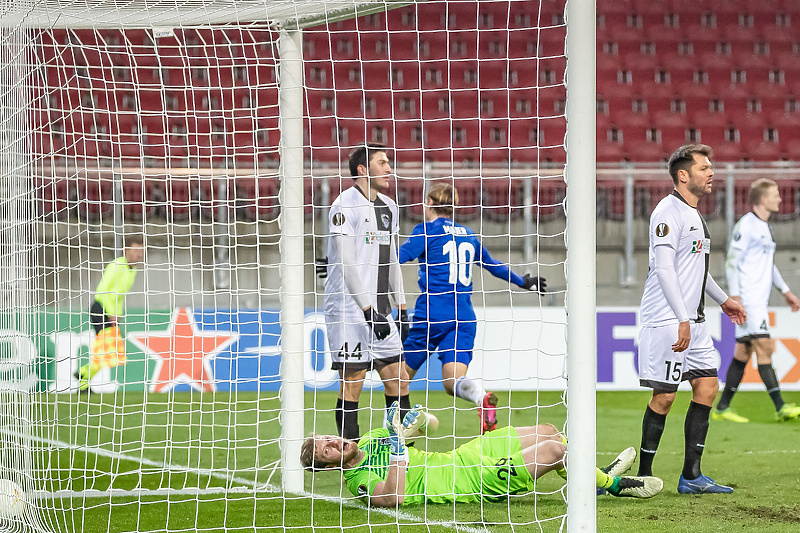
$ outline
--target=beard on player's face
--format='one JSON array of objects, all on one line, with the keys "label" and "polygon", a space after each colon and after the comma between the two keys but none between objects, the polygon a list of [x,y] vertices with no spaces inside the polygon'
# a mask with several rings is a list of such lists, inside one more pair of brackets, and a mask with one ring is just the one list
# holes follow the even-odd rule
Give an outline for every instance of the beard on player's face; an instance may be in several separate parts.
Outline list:
[{"label": "beard on player's face", "polygon": [[713,174],[710,176],[703,172],[699,172],[695,171],[695,167],[693,167],[688,171],[689,177],[687,184],[687,189],[694,195],[698,197],[705,196],[711,192],[711,178]]}]

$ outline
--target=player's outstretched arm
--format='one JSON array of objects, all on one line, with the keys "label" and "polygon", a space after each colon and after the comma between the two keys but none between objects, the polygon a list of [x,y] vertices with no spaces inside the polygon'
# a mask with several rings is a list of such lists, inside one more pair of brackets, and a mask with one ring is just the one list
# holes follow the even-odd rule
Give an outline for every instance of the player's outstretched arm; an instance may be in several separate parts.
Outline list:
[{"label": "player's outstretched arm", "polygon": [[[389,431],[390,451],[390,459],[385,480],[376,484],[369,498],[370,505],[381,507],[395,507],[403,504],[405,492],[406,470],[408,463],[408,453],[403,436],[397,432],[397,427],[403,425],[399,423],[399,413],[400,409],[399,402],[395,401],[387,411],[384,426]],[[412,413],[414,408],[405,417]]]},{"label": "player's outstretched arm", "polygon": [[526,280],[521,276],[517,274],[507,265],[492,257],[486,248],[481,243],[476,259],[481,266],[495,277],[507,281],[527,290],[536,290],[526,287]]}]

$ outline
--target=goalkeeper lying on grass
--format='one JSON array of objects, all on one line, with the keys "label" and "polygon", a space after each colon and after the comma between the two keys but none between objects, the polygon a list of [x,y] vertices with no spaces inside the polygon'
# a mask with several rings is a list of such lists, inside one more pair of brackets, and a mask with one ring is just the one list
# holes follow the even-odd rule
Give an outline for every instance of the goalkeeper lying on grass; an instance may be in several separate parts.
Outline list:
[{"label": "goalkeeper lying on grass", "polygon": [[[308,470],[342,470],[347,486],[353,494],[364,499],[366,503],[381,507],[390,507],[423,503],[474,502],[481,500],[499,502],[509,495],[533,491],[535,479],[553,470],[565,477],[564,462],[566,447],[557,427],[547,424],[529,427],[507,427],[489,432],[447,453],[428,452],[406,447],[405,440],[419,435],[434,417],[417,405],[401,421],[397,401],[387,412],[384,428],[370,431],[357,442],[336,436],[310,436],[301,447],[301,461]],[[637,455],[633,447],[621,453],[608,468],[596,470],[597,486],[614,495],[648,498],[658,493],[664,485],[659,478],[622,476],[630,467]]]}]

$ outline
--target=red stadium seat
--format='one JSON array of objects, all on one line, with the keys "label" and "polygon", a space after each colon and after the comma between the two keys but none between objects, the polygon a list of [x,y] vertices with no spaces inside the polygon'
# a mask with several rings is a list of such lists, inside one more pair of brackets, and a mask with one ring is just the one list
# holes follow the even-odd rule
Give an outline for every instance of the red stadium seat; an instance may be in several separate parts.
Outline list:
[{"label": "red stadium seat", "polygon": [[276,218],[279,212],[280,206],[278,195],[279,189],[279,182],[277,178],[266,178],[236,177],[234,181],[232,203],[237,218],[250,221],[263,220],[272,220]]},{"label": "red stadium seat", "polygon": [[113,188],[113,177],[111,173],[105,173],[94,171],[87,171],[77,180],[78,214],[80,219],[92,222],[108,222],[113,220],[114,201]]},{"label": "red stadium seat", "polygon": [[52,217],[62,220],[69,218],[74,211],[77,204],[78,196],[77,180],[61,176],[39,176],[35,178],[34,184],[37,201],[37,211],[39,216]]},{"label": "red stadium seat", "polygon": [[625,182],[617,179],[609,180],[604,180],[598,179],[596,183],[597,199],[596,209],[598,218],[610,220],[623,220],[625,215]]}]

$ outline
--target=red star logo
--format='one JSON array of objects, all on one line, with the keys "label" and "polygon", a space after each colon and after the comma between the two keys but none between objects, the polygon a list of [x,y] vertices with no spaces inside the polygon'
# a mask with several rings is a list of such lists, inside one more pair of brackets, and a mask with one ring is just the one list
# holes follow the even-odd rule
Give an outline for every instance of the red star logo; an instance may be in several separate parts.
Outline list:
[{"label": "red star logo", "polygon": [[127,337],[150,357],[156,360],[156,367],[150,387],[150,392],[165,392],[182,383],[190,385],[193,389],[203,392],[217,390],[210,362],[215,356],[238,338],[238,334],[232,332],[220,333],[213,331],[202,331],[198,327],[191,310],[187,308],[178,308],[173,312],[168,330],[161,332],[131,332]]}]

